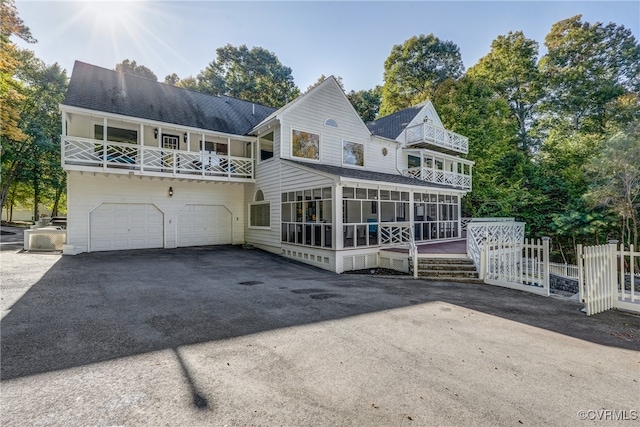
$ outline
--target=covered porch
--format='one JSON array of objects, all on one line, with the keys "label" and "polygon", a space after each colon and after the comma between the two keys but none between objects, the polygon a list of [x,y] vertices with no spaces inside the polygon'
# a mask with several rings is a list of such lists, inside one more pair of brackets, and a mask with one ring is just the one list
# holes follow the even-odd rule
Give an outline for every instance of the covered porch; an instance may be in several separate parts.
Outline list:
[{"label": "covered porch", "polygon": [[61,137],[61,147],[62,167],[68,170],[167,177],[178,177],[183,179],[246,182],[254,182],[254,138],[234,135],[229,135],[181,126],[116,116],[97,116],[81,111],[74,111],[63,110],[63,133]]},{"label": "covered porch", "polygon": [[438,184],[449,185],[471,191],[472,187],[472,169],[474,162],[472,161],[426,149],[406,149],[408,169],[403,170],[403,175],[427,182]]}]

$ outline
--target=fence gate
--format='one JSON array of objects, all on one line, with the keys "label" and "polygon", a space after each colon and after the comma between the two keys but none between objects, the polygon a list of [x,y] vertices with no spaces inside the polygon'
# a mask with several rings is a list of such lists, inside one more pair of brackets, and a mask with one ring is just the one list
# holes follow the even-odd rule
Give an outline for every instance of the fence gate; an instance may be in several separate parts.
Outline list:
[{"label": "fence gate", "polygon": [[[622,244],[617,250],[617,241],[611,241],[610,244],[588,247],[577,246],[578,272],[580,300],[585,302],[586,314],[590,316],[614,308],[620,308],[640,313],[640,296],[636,292],[636,276],[634,272],[634,266],[640,253],[634,252],[632,246],[625,252]],[[626,271],[627,262],[631,271]]]},{"label": "fence gate", "polygon": [[614,291],[616,282],[617,274],[615,262],[616,258],[615,253],[615,244],[610,244],[587,247],[577,246],[578,255],[579,277],[579,297],[585,304],[586,311],[588,316],[608,310],[614,307]]}]

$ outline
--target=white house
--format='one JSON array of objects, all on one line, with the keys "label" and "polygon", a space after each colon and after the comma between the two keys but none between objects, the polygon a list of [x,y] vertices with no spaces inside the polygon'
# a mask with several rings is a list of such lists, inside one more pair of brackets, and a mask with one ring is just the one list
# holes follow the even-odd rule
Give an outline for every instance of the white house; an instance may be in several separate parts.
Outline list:
[{"label": "white house", "polygon": [[468,152],[468,139],[445,129],[430,101],[364,124],[333,77],[278,110],[225,96],[211,96],[76,61],[65,100],[60,106],[63,119],[62,162],[68,176],[67,254],[96,251],[248,243],[265,250],[336,272],[375,266],[378,252],[387,246],[410,242],[442,241],[460,238],[460,198],[471,190],[473,162],[460,157]]}]

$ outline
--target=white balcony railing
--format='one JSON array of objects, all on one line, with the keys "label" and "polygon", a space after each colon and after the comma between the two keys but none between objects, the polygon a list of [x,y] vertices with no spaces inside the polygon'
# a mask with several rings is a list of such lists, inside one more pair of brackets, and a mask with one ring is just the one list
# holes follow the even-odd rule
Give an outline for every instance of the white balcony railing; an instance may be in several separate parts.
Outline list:
[{"label": "white balcony railing", "polygon": [[104,171],[122,172],[124,170],[137,171],[141,174],[164,176],[178,176],[182,178],[203,179],[207,180],[216,179],[253,179],[253,160],[249,158],[224,155],[216,155],[198,151],[187,151],[133,144],[112,142],[75,137],[62,136],[62,158],[63,166],[67,169],[85,168],[86,167],[100,169]]},{"label": "white balcony railing", "polygon": [[415,125],[406,127],[405,140],[407,146],[414,145],[420,143],[426,143],[454,151],[466,154],[468,153],[468,138],[459,134],[447,130],[427,122]]},{"label": "white balcony railing", "polygon": [[403,172],[405,176],[416,178],[428,182],[445,185],[449,185],[468,190],[472,190],[472,176],[455,172],[439,170],[434,168],[425,168],[415,167],[413,168],[405,169]]}]

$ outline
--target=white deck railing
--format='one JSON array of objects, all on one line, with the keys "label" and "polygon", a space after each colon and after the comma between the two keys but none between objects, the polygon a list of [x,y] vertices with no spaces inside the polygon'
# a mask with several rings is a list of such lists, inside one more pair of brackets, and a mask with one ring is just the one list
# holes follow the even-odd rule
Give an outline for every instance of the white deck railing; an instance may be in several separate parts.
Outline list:
[{"label": "white deck railing", "polygon": [[480,259],[484,243],[500,242],[515,243],[522,243],[524,240],[524,233],[525,223],[521,222],[517,222],[512,218],[473,218],[467,225],[467,254],[474,262],[476,268],[480,269],[481,261]]},{"label": "white deck railing", "polygon": [[418,143],[424,142],[444,148],[466,154],[468,153],[468,138],[429,123],[421,123],[406,128],[405,139],[407,146]]},{"label": "white deck railing", "polygon": [[412,228],[410,223],[396,223],[388,224],[380,223],[380,241],[381,245],[405,245],[411,242],[413,237],[412,232]]},{"label": "white deck railing", "polygon": [[416,167],[412,168],[406,169],[402,172],[406,176],[416,178],[428,182],[454,186],[466,189],[471,190],[472,186],[472,177],[473,176],[459,173],[440,170],[433,168],[425,168]]},{"label": "white deck railing", "polygon": [[215,155],[204,152],[187,151],[133,144],[96,140],[76,137],[62,136],[62,159],[63,167],[71,169],[75,166],[101,169],[105,171],[138,171],[142,174],[147,173],[155,175],[178,175],[182,178],[203,179],[218,179],[222,178],[233,179],[253,179],[253,160],[249,158],[224,155]]}]

